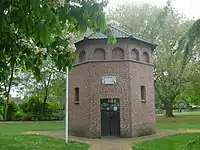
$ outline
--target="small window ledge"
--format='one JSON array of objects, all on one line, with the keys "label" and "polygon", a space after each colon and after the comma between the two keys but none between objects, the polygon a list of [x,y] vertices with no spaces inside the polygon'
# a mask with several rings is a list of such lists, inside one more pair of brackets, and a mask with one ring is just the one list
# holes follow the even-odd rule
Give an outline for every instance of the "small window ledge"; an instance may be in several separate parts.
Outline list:
[{"label": "small window ledge", "polygon": [[75,101],[74,104],[77,104],[75,105],[79,104],[79,101]]},{"label": "small window ledge", "polygon": [[146,103],[146,100],[141,100],[141,103]]}]

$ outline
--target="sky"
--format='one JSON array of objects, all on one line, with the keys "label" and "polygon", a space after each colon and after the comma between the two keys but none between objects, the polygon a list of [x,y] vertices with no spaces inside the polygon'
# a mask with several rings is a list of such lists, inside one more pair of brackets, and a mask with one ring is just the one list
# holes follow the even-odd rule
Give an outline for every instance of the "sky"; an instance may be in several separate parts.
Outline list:
[{"label": "sky", "polygon": [[[194,18],[196,19],[200,18],[200,10],[199,8],[200,4],[200,0],[172,0],[172,6],[181,13],[185,14],[186,16],[190,18]],[[149,3],[153,5],[161,6],[165,6],[167,0],[109,0],[110,4],[109,2],[109,7],[112,7],[117,5],[118,4],[132,3],[139,4]]]}]

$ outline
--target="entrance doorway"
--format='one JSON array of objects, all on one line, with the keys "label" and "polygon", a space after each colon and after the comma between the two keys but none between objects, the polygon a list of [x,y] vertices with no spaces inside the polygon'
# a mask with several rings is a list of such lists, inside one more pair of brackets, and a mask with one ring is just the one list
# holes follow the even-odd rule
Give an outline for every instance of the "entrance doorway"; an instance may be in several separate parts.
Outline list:
[{"label": "entrance doorway", "polygon": [[101,101],[101,136],[120,136],[120,104],[119,99],[103,99],[99,100]]}]

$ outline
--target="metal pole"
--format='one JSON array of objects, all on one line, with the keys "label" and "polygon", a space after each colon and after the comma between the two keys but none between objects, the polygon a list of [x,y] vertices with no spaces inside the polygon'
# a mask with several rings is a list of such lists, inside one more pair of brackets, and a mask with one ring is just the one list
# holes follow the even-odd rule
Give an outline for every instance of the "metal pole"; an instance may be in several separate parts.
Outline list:
[{"label": "metal pole", "polygon": [[67,66],[66,71],[66,109],[65,107],[66,115],[65,113],[66,117],[65,120],[65,124],[66,138],[66,145],[68,142],[68,84],[69,82],[68,81],[69,71]]}]

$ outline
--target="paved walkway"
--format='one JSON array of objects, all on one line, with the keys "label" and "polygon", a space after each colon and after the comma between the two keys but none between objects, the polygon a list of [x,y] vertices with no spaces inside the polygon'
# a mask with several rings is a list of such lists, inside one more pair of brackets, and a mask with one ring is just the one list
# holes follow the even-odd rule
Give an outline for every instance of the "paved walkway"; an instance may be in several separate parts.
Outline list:
[{"label": "paved walkway", "polygon": [[[69,139],[72,141],[76,141],[90,144],[91,147],[90,150],[132,150],[132,144],[137,142],[142,141],[150,140],[163,137],[170,135],[181,133],[185,133],[200,132],[200,129],[181,129],[179,130],[165,130],[157,131],[157,133],[153,135],[140,137],[132,138],[111,138],[93,139],[83,138],[79,137],[69,136]],[[42,132],[30,131],[32,132],[27,132],[24,134],[35,134],[44,135],[55,138],[61,139],[65,139],[65,132],[63,131],[48,131]]]}]

